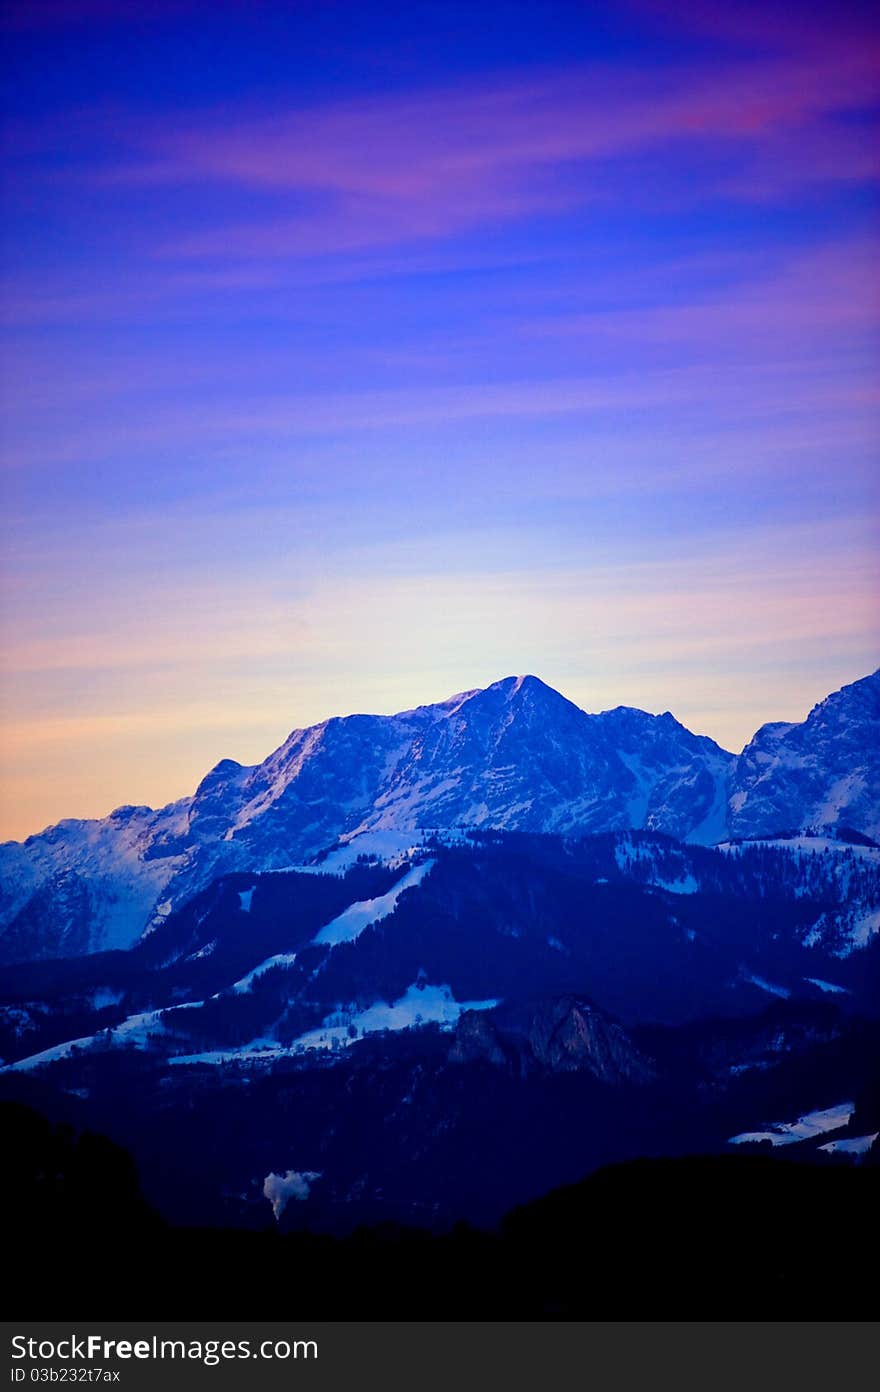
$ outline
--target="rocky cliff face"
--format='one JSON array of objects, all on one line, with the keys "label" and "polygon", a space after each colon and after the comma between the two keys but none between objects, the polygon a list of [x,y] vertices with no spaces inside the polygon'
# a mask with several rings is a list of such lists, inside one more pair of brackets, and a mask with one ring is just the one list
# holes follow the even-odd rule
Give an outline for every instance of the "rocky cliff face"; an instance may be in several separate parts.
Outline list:
[{"label": "rocky cliff face", "polygon": [[499,1008],[491,1013],[468,1011],[459,1019],[449,1061],[462,1063],[483,1060],[524,1077],[536,1071],[588,1073],[603,1083],[645,1084],[654,1078],[652,1063],[639,1052],[621,1025],[591,1003],[573,995],[534,1002],[518,1003]]}]

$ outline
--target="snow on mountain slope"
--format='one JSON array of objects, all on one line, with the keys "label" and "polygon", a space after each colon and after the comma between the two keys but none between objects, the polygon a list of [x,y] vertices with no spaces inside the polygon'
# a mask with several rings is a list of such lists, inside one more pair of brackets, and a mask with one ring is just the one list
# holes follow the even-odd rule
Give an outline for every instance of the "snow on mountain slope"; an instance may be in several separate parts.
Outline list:
[{"label": "snow on mountain slope", "polygon": [[747,843],[728,850],[692,846],[652,832],[622,832],[578,839],[476,831],[449,847],[432,838],[395,867],[355,864],[345,876],[278,872],[220,877],[130,953],[66,963],[31,963],[10,972],[0,1008],[0,1049],[17,1072],[117,1049],[151,1049],[156,1056],[282,1052],[326,1034],[331,1045],[349,1030],[372,1032],[404,1018],[408,990],[421,982],[449,988],[453,1002],[514,1000],[524,992],[552,997],[573,984],[625,1022],[678,1022],[696,1010],[761,1012],[772,998],[794,1004],[832,994],[842,1007],[859,1009],[870,993],[871,961],[850,961],[849,916],[853,903],[880,902],[880,867],[846,845],[818,855]]},{"label": "snow on mountain slope", "polygon": [[449,985],[433,985],[420,981],[410,985],[401,998],[391,1003],[381,1000],[361,1011],[337,1011],[327,1017],[320,1027],[303,1034],[286,1047],[270,1040],[259,1039],[234,1050],[217,1050],[174,1056],[168,1062],[175,1065],[204,1064],[222,1065],[232,1061],[252,1063],[261,1061],[271,1063],[282,1057],[290,1057],[313,1051],[336,1050],[349,1047],[360,1038],[387,1031],[396,1032],[435,1024],[449,1030],[466,1011],[482,1012],[493,1009],[499,1002],[495,1000],[457,1002]]},{"label": "snow on mountain slope", "polygon": [[818,1147],[819,1151],[831,1154],[838,1153],[853,1155],[860,1157],[865,1155],[870,1151],[880,1135],[879,1131],[861,1136],[844,1138],[826,1143]]},{"label": "snow on mountain slope", "polygon": [[129,946],[152,916],[171,877],[186,866],[189,858],[183,848],[158,860],[151,855],[155,844],[184,836],[189,804],[184,800],[157,811],[142,807],[121,807],[102,820],[64,821],[25,842],[0,844],[0,944],[4,961],[65,956]]},{"label": "snow on mountain slope", "polygon": [[851,827],[875,839],[880,838],[880,670],[820,701],[801,724],[767,724],[758,731],[737,761],[729,800],[731,833],[743,837],[770,836],[782,830]]},{"label": "snow on mountain slope", "polygon": [[318,945],[335,945],[339,943],[354,941],[368,926],[385,918],[393,912],[402,893],[408,889],[416,887],[431,870],[433,862],[429,860],[416,865],[400,879],[389,892],[376,898],[355,903],[319,931],[314,940]]},{"label": "snow on mountain slope", "polygon": [[880,847],[848,843],[821,836],[801,835],[785,838],[762,838],[736,843],[719,843],[716,850],[734,859],[745,855],[754,856],[766,851],[787,865],[796,896],[829,905],[812,924],[801,940],[806,948],[821,948],[835,957],[843,958],[868,946],[880,929]]},{"label": "snow on mountain slope", "polygon": [[730,1144],[743,1144],[769,1141],[774,1147],[797,1143],[842,1128],[848,1124],[854,1112],[854,1102],[847,1101],[828,1108],[814,1111],[799,1117],[795,1122],[772,1122],[767,1130],[741,1133],[730,1138]]},{"label": "snow on mountain slope", "polygon": [[446,705],[443,718],[432,720],[412,743],[357,829],[468,826],[555,833],[582,832],[644,826],[686,838],[705,820],[729,771],[731,759],[711,741],[694,736],[667,714],[659,717],[625,708],[590,716],[535,677],[509,678]]},{"label": "snow on mountain slope", "polygon": [[576,835],[643,828],[699,844],[814,825],[880,832],[880,773],[877,736],[880,723],[880,673],[822,701],[803,724],[764,726],[738,760],[705,737],[693,735],[667,712],[657,717],[625,706],[591,716],[533,676],[510,678],[393,716],[351,715],[295,732],[261,764],[249,768],[224,759],[202,780],[194,795],[159,811],[126,807],[99,821],[65,821],[26,841],[0,846],[0,961],[17,961],[129,946],[221,874],[287,869],[310,861],[335,846],[330,859],[350,859],[352,839],[363,836],[382,848],[418,843],[423,831],[481,828]]},{"label": "snow on mountain slope", "polygon": [[[17,1061],[12,1067],[19,1072],[68,1058],[74,1053],[96,1048],[148,1048],[150,1037],[171,1035],[179,1011],[204,1009],[205,1000],[193,1000],[163,1008],[137,1012],[95,1034],[63,1042]],[[385,895],[355,902],[320,928],[311,940],[313,945],[331,948],[354,942],[370,926],[387,918],[395,912],[401,895],[418,887],[434,866],[433,860],[423,860],[409,869]],[[395,1003],[387,1024],[381,1024],[385,1002],[377,1003],[364,1017],[346,1016],[344,1034],[352,1023],[364,1033],[384,1029],[406,1028],[413,1021],[403,1022],[409,997]],[[260,978],[277,967],[292,966],[298,956],[295,951],[276,954],[262,961],[228,988],[230,992],[240,995],[252,992]],[[249,1056],[255,1050],[279,1053],[277,1042],[270,1037],[258,1039],[244,1047]],[[242,911],[250,913],[255,889],[239,892]],[[415,1005],[431,1000],[430,992],[424,995],[424,982],[413,985]],[[485,1007],[472,1003],[460,1007],[453,1002],[454,1010]],[[425,1022],[442,1017],[436,1013],[425,1015]],[[340,1031],[332,1029],[327,1042],[331,1043]],[[210,998],[216,1002],[224,993],[219,990]],[[341,1022],[331,1019],[324,1024],[336,1026]],[[306,1048],[318,1047],[313,1041],[302,1045]]]},{"label": "snow on mountain slope", "polygon": [[194,795],[160,811],[122,807],[101,821],[62,823],[22,843],[0,845],[0,956],[7,962],[128,946],[222,872],[285,869],[359,833],[416,833],[420,828],[491,827],[514,830],[586,832],[646,825],[678,836],[703,838],[726,786],[733,758],[708,739],[692,735],[668,714],[658,717],[625,708],[590,716],[537,679],[511,678],[391,717],[355,715],[296,731],[261,764],[251,768],[223,759],[202,781]]}]

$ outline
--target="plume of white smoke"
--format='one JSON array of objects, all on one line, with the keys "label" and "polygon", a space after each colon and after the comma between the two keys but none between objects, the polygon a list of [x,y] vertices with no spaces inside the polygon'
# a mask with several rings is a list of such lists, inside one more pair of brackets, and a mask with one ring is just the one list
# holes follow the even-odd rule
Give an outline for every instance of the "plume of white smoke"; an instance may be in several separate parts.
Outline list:
[{"label": "plume of white smoke", "polygon": [[321,1177],[321,1172],[297,1172],[289,1170],[283,1175],[272,1172],[265,1177],[262,1191],[265,1198],[270,1202],[276,1222],[278,1221],[290,1200],[305,1200],[309,1196],[311,1184]]}]

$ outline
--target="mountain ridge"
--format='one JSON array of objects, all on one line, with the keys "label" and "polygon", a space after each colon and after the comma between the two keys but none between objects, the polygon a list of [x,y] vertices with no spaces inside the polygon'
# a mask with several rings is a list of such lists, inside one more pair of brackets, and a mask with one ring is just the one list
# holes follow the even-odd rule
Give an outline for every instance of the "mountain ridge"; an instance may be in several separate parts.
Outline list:
[{"label": "mountain ridge", "polygon": [[122,806],[100,820],[66,819],[24,840],[0,845],[0,949],[7,961],[130,945],[218,875],[243,870],[276,870],[312,860],[331,846],[369,832],[478,828],[574,835],[643,828],[704,845],[732,837],[769,835],[784,828],[849,826],[871,837],[880,831],[880,678],[879,670],[820,701],[803,722],[763,725],[738,757],[707,736],[692,733],[668,711],[658,716],[626,705],[590,714],[532,674],[513,676],[390,716],[352,713],[296,730],[261,763],[249,766],[225,757],[207,772],[193,794],[158,809]]}]

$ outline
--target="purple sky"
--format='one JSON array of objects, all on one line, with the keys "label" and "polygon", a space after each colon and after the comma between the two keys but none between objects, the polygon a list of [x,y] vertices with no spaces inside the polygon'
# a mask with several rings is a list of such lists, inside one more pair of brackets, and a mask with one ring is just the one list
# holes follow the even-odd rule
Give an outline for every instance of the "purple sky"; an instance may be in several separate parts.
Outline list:
[{"label": "purple sky", "polygon": [[294,726],[353,709],[388,711],[531,670],[591,710],[623,702],[664,710],[737,749],[764,719],[801,717],[826,692],[875,668],[878,660],[878,134],[880,37],[868,5],[338,3],[19,1],[6,5],[3,219],[3,835],[24,835],[64,815],[101,815],[120,802],[162,802],[186,792],[220,756],[260,759]]}]

